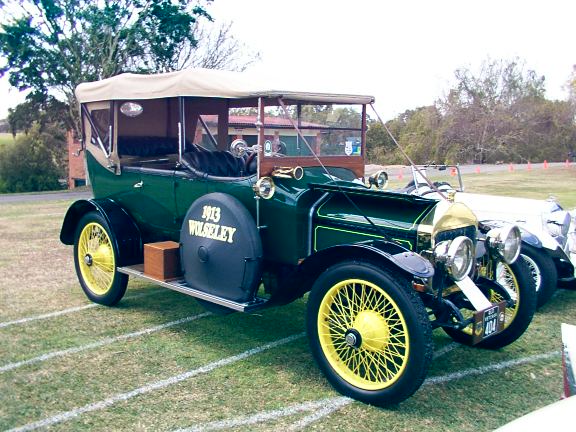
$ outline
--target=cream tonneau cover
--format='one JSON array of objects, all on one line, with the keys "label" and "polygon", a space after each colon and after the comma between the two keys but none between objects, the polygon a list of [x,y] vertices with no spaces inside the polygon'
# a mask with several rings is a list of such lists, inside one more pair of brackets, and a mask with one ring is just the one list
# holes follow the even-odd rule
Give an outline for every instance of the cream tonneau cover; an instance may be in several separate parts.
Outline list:
[{"label": "cream tonneau cover", "polygon": [[77,86],[76,93],[77,99],[81,103],[112,100],[153,99],[186,96],[239,99],[258,97],[282,97],[289,100],[313,102],[357,104],[366,104],[374,101],[374,96],[344,94],[322,93],[289,90],[272,84],[266,84],[268,80],[242,73],[207,69],[186,69],[181,71],[150,75],[126,73],[99,81],[84,83]]}]

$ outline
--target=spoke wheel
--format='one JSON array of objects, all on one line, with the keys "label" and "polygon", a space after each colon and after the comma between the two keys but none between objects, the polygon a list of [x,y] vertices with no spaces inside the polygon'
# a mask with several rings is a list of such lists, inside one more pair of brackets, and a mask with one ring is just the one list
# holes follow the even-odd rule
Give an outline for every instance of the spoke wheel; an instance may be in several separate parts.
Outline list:
[{"label": "spoke wheel", "polygon": [[546,304],[555,292],[558,281],[558,275],[555,263],[544,249],[537,249],[523,243],[521,251],[521,256],[525,261],[529,268],[535,283],[537,294],[537,306],[538,308]]},{"label": "spoke wheel", "polygon": [[92,292],[98,295],[104,295],[111,288],[113,281],[115,269],[115,265],[114,254],[110,238],[103,227],[94,221],[84,226],[80,234],[78,241],[78,259],[82,276],[85,282]]},{"label": "spoke wheel", "polygon": [[[518,279],[510,265],[503,263],[498,263],[496,270],[496,282],[503,288],[514,303],[514,305],[506,307],[505,312],[504,329],[510,326],[517,316],[518,310],[521,303],[521,293]],[[505,300],[505,295],[490,288],[488,299],[493,304],[498,303]],[[525,276],[531,277],[529,271],[525,271]]]},{"label": "spoke wheel", "polygon": [[367,263],[350,263],[339,264],[327,270],[315,283],[308,303],[308,331],[312,351],[321,368],[331,383],[342,393],[363,401],[378,405],[387,405],[399,402],[410,396],[421,384],[426,374],[432,351],[431,332],[428,317],[421,301],[406,281]]},{"label": "spoke wheel", "polygon": [[320,343],[331,366],[350,383],[360,388],[368,390],[376,390],[389,387],[400,377],[405,368],[409,355],[409,334],[404,317],[394,300],[375,284],[363,280],[349,279],[336,284],[330,289],[321,302],[318,318],[318,327]]},{"label": "spoke wheel", "polygon": [[[515,341],[524,333],[531,321],[536,308],[536,292],[535,285],[528,266],[520,256],[513,264],[498,262],[490,278],[499,285],[500,291],[493,288],[491,284],[483,284],[481,277],[476,283],[485,294],[490,302],[494,304],[506,299],[504,292],[513,300],[513,305],[506,307],[505,314],[504,328],[500,334],[489,337],[475,346],[491,349],[496,349],[506,346]],[[458,342],[468,345],[472,345],[471,325],[462,329],[444,328],[446,333]],[[467,318],[472,316],[472,311],[463,310],[463,316]]]},{"label": "spoke wheel", "polygon": [[118,302],[125,293],[128,279],[126,275],[118,273],[116,268],[117,256],[111,232],[107,223],[99,213],[91,212],[82,217],[77,228],[74,255],[76,271],[80,283],[85,293],[92,301],[103,304],[112,305]]}]

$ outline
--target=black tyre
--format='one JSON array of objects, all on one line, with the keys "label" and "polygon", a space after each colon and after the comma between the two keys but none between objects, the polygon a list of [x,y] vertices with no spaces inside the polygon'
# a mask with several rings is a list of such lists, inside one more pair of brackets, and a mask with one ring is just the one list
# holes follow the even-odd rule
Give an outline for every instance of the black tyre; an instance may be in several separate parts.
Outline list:
[{"label": "black tyre", "polygon": [[537,309],[548,302],[556,290],[558,279],[556,267],[551,257],[547,255],[545,251],[537,249],[527,245],[522,244],[521,255],[528,266],[535,283],[537,294]]},{"label": "black tyre", "polygon": [[[490,337],[476,345],[483,348],[496,349],[506,346],[517,340],[525,331],[529,325],[536,309],[536,292],[535,285],[528,266],[520,256],[513,264],[498,263],[495,270],[494,279],[502,289],[506,291],[514,301],[514,306],[506,308],[504,328],[502,332]],[[471,346],[472,342],[471,326],[459,330],[444,327],[445,332],[457,342]],[[484,287],[479,280],[479,288],[483,290],[490,301],[494,304],[504,300],[504,296],[490,285]]]},{"label": "black tyre", "polygon": [[75,233],[74,254],[75,269],[81,286],[88,298],[96,303],[110,306],[119,302],[125,293],[127,286],[128,276],[117,271],[118,252],[114,240],[114,236],[106,220],[98,212],[89,212],[80,219]]},{"label": "black tyre", "polygon": [[430,322],[423,304],[406,279],[366,262],[347,261],[330,267],[315,282],[309,297],[307,309],[307,329],[311,351],[320,368],[331,384],[341,393],[366,403],[383,406],[399,403],[412,395],[420,386],[425,379],[432,356],[433,349]]}]

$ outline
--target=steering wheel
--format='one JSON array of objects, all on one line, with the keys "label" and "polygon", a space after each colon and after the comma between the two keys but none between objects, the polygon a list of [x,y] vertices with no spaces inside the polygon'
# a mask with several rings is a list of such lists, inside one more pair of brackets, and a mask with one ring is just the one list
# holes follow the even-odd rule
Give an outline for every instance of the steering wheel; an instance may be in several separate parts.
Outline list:
[{"label": "steering wheel", "polygon": [[230,151],[234,156],[241,157],[247,152],[248,146],[246,141],[242,139],[235,139],[230,145]]}]

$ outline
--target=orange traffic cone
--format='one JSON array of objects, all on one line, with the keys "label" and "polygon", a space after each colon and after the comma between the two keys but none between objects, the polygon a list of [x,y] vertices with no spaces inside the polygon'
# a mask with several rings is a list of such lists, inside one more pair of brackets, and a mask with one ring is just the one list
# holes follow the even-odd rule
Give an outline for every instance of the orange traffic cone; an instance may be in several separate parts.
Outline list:
[{"label": "orange traffic cone", "polygon": [[532,166],[530,161],[528,161],[527,168],[527,170],[531,171],[532,170]]},{"label": "orange traffic cone", "polygon": [[570,166],[570,162],[569,159],[566,159],[565,164],[566,167],[569,167]]},{"label": "orange traffic cone", "polygon": [[514,168],[512,164],[510,163],[508,167],[508,171],[511,172],[515,171],[514,170]]},{"label": "orange traffic cone", "polygon": [[450,174],[452,177],[456,176],[457,172],[456,173],[456,169],[457,168],[453,167],[452,166]]},{"label": "orange traffic cone", "polygon": [[544,169],[548,169],[548,163],[546,159],[543,164]]},{"label": "orange traffic cone", "polygon": [[478,165],[475,169],[475,171],[478,175],[480,172],[480,168]]}]

